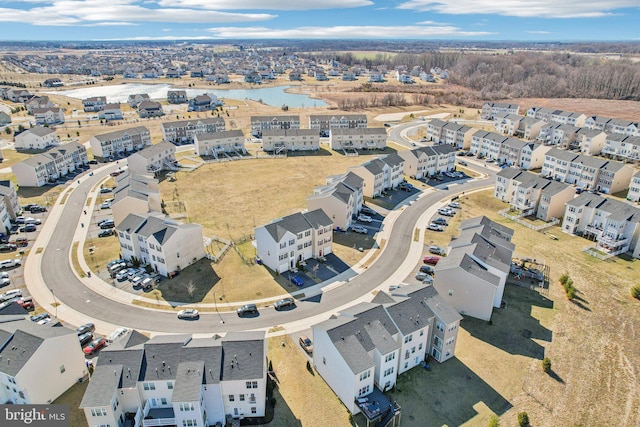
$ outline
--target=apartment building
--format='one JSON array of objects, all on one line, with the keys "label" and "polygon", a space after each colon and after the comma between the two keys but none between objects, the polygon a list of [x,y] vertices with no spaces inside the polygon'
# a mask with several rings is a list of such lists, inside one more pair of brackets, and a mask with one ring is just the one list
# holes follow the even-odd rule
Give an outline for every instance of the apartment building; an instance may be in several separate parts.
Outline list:
[{"label": "apartment building", "polygon": [[265,266],[278,273],[282,273],[296,268],[298,263],[311,258],[319,258],[332,253],[332,238],[333,222],[322,209],[306,212],[300,212],[277,219],[266,225],[256,227],[254,231],[257,249],[257,255],[262,261]]},{"label": "apartment building", "polygon": [[100,96],[92,97],[83,99],[84,112],[98,112],[104,109],[104,107],[107,103],[106,97]]},{"label": "apartment building", "polygon": [[48,148],[59,144],[55,130],[47,127],[39,126],[35,126],[32,128],[26,130],[15,136],[15,141],[14,148],[17,150],[39,150]]},{"label": "apartment building", "polygon": [[16,177],[19,186],[30,187],[39,187],[51,183],[84,165],[88,165],[88,158],[86,153],[86,149],[83,145],[73,142],[50,149],[43,153],[35,155],[16,164],[11,167],[13,173]]},{"label": "apartment building", "polygon": [[194,138],[195,148],[195,155],[204,156],[212,156],[215,158],[224,157],[230,154],[236,156],[246,153],[244,142],[245,140],[242,130],[230,130],[228,131],[222,130],[217,132],[196,134]]},{"label": "apartment building", "polygon": [[369,197],[374,198],[380,196],[386,189],[395,189],[404,180],[404,159],[396,153],[371,160],[361,165],[349,168],[349,170],[363,179],[363,195]]},{"label": "apartment building", "polygon": [[312,129],[264,129],[262,132],[262,147],[263,151],[277,154],[289,151],[315,151],[319,150],[319,135],[317,131]]},{"label": "apartment building", "polygon": [[176,148],[174,144],[164,141],[157,144],[148,146],[141,150],[130,155],[127,159],[129,170],[134,173],[138,173],[142,174],[150,172],[154,173],[164,169],[177,170],[177,161],[175,157]]},{"label": "apartment building", "polygon": [[228,418],[238,421],[243,418],[261,417],[265,416],[267,372],[264,332],[229,332],[223,337],[216,335],[206,338],[194,338],[188,335],[160,335],[149,339],[136,331],[132,331],[120,340],[102,351],[80,406],[84,410],[88,425],[126,425],[127,421],[133,425],[147,427],[166,425],[200,427],[226,423]]},{"label": "apartment building", "polygon": [[309,115],[309,128],[312,129],[318,130],[322,136],[328,136],[329,130],[336,129],[361,128],[368,128],[368,121],[365,114],[346,114],[344,115]]},{"label": "apartment building", "polygon": [[164,276],[187,267],[205,256],[202,231],[202,227],[197,224],[181,224],[171,220],[156,212],[152,212],[140,215],[129,213],[116,227],[123,260],[129,261],[133,258],[139,261],[141,265],[150,265],[153,270]]},{"label": "apartment building", "polygon": [[495,115],[502,114],[513,114],[518,115],[520,106],[516,104],[493,102],[488,102],[483,104],[481,112],[481,118],[487,120],[493,120]]},{"label": "apartment building", "polygon": [[151,137],[148,128],[141,126],[134,127],[93,136],[89,141],[93,153],[95,157],[109,158],[118,155],[124,155],[151,145]]},{"label": "apartment building", "polygon": [[163,140],[174,143],[190,143],[194,142],[195,136],[199,134],[212,133],[226,130],[224,119],[220,117],[214,117],[210,118],[169,122],[162,123],[162,130]]},{"label": "apartment building", "polygon": [[312,211],[318,209],[322,209],[327,216],[332,219],[334,228],[336,229],[348,230],[352,223],[355,216],[361,211],[363,204],[363,179],[352,172],[348,172],[345,174],[329,177],[328,176],[326,185],[314,189],[313,194],[307,198],[307,210]]},{"label": "apartment building", "polygon": [[162,206],[158,180],[149,174],[138,174],[132,173],[127,169],[124,173],[115,178],[116,185],[113,191],[113,201],[111,206],[114,223],[117,225],[122,221],[130,214],[135,214],[141,216],[151,212],[162,212]]},{"label": "apartment building", "polygon": [[44,108],[33,108],[33,114],[36,125],[52,125],[64,123],[65,121],[64,111],[59,107],[48,107]]},{"label": "apartment building", "polygon": [[329,142],[331,150],[345,150],[350,149],[354,150],[375,149],[385,149],[387,142],[387,133],[385,128],[368,128],[356,127],[354,128],[338,128],[330,129],[329,134]]},{"label": "apartment building", "polygon": [[404,159],[404,175],[417,179],[421,179],[434,176],[455,170],[455,148],[447,144],[423,147],[410,150],[398,151],[398,155]]},{"label": "apartment building", "polygon": [[262,131],[269,129],[300,129],[300,120],[299,116],[287,115],[282,116],[251,116],[251,133],[258,138],[262,138]]},{"label": "apartment building", "polygon": [[11,221],[16,219],[16,218],[21,212],[21,208],[15,186],[11,180],[0,180],[0,222],[4,227],[3,231],[10,229],[12,225]]}]

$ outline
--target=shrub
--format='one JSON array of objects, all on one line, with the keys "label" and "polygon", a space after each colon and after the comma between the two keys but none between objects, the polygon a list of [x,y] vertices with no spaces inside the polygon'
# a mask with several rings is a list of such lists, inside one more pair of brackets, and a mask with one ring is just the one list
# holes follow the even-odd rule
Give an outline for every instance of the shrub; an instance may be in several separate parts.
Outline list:
[{"label": "shrub", "polygon": [[527,413],[525,412],[519,412],[517,418],[519,427],[525,427],[529,426],[529,418]]},{"label": "shrub", "polygon": [[569,276],[566,272],[562,274],[559,279],[560,283],[564,286],[567,281],[569,280]]},{"label": "shrub", "polygon": [[493,414],[490,418],[489,420],[488,427],[500,427],[500,418],[495,414]]},{"label": "shrub", "polygon": [[568,292],[569,289],[573,288],[573,280],[569,278],[563,285],[565,292]]},{"label": "shrub", "polygon": [[631,294],[634,298],[639,299],[640,299],[640,285],[635,285],[631,290]]},{"label": "shrub", "polygon": [[572,287],[567,290],[567,298],[571,301],[573,300],[576,294],[576,289],[573,287]]},{"label": "shrub", "polygon": [[546,357],[542,360],[542,368],[545,373],[549,373],[551,370],[552,363],[550,358]]}]

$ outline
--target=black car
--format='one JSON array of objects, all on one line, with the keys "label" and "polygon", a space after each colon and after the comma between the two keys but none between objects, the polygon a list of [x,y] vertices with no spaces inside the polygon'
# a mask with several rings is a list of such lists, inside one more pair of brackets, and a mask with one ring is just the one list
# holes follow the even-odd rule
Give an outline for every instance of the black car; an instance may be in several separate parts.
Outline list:
[{"label": "black car", "polygon": [[47,313],[39,313],[41,314],[33,315],[30,318],[30,320],[34,322],[38,322],[45,319],[50,318],[50,315]]},{"label": "black car", "polygon": [[107,237],[112,236],[116,233],[115,232],[113,228],[108,228],[110,229],[106,229],[98,233],[98,237]]},{"label": "black car", "polygon": [[98,161],[94,159],[92,160],[91,160],[87,163],[92,164],[98,164]]},{"label": "black car", "polygon": [[12,252],[18,249],[16,244],[8,243],[6,244],[0,244],[0,252]]},{"label": "black car", "polygon": [[286,298],[276,301],[274,304],[274,308],[277,310],[285,309],[286,308],[295,306],[295,301],[294,299],[289,297],[290,298]]},{"label": "black car", "polygon": [[36,225],[32,224],[28,224],[24,226],[19,228],[19,231],[22,232],[33,232],[37,230],[37,229]]},{"label": "black car", "polygon": [[448,226],[448,223],[445,218],[439,217],[435,219],[432,222],[436,224],[441,225]]},{"label": "black car", "polygon": [[46,210],[48,209],[44,206],[38,205],[32,205],[30,209],[28,210],[32,213],[40,213],[48,211]]},{"label": "black car", "polygon": [[94,332],[95,330],[95,325],[92,323],[88,323],[81,326],[76,329],[77,335],[82,335],[90,332]]},{"label": "black car", "polygon": [[81,347],[83,347],[93,340],[93,334],[92,332],[88,332],[78,336],[78,339],[80,343]]},{"label": "black car", "polygon": [[435,272],[434,268],[428,265],[422,265],[420,268],[420,272],[427,273],[425,274],[433,275]]},{"label": "black car", "polygon": [[111,229],[115,227],[115,223],[112,221],[105,221],[99,225],[100,228],[104,230],[109,229]]},{"label": "black car", "polygon": [[248,314],[254,314],[258,312],[257,306],[254,304],[247,304],[238,308],[237,311],[238,316],[242,316]]}]

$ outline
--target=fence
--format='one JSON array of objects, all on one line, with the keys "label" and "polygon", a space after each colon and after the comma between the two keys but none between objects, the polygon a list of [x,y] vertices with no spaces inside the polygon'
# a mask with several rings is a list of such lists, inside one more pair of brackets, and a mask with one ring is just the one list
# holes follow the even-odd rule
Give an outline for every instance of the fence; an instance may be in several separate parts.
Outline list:
[{"label": "fence", "polygon": [[551,227],[556,225],[560,222],[558,218],[553,218],[550,222],[543,224],[537,226],[521,218],[529,215],[532,211],[527,211],[520,213],[516,215],[511,215],[508,213],[512,210],[508,209],[499,210],[499,214],[504,217],[535,231],[540,231]]}]

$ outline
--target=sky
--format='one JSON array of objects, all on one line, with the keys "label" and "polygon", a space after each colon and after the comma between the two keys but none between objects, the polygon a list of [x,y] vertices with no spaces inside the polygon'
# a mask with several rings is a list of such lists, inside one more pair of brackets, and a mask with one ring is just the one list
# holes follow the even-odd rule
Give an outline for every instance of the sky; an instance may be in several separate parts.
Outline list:
[{"label": "sky", "polygon": [[0,40],[189,40],[228,39],[368,39],[563,41],[640,41],[640,0],[313,0],[12,0],[0,0]]}]

